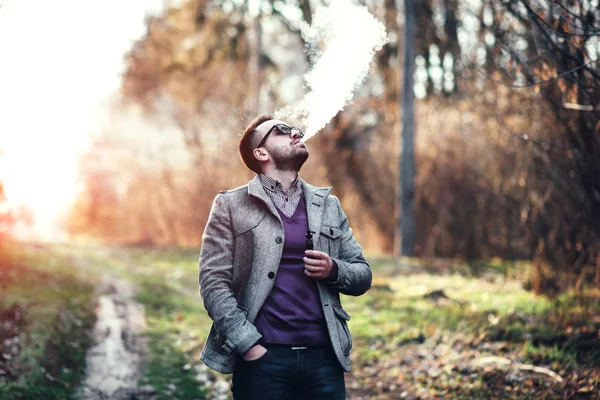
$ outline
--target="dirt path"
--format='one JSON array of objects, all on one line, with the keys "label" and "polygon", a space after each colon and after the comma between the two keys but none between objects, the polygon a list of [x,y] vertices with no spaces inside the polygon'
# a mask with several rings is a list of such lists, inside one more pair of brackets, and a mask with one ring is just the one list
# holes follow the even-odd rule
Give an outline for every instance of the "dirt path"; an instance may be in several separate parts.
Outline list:
[{"label": "dirt path", "polygon": [[93,400],[108,399],[115,400],[150,398],[144,388],[138,388],[138,380],[143,374],[144,351],[145,345],[141,335],[145,327],[144,311],[142,306],[133,300],[134,290],[130,283],[111,277],[107,277],[104,283],[102,293],[98,300],[97,311],[97,320],[94,330],[94,344],[86,356],[86,377],[80,392],[80,399]]}]

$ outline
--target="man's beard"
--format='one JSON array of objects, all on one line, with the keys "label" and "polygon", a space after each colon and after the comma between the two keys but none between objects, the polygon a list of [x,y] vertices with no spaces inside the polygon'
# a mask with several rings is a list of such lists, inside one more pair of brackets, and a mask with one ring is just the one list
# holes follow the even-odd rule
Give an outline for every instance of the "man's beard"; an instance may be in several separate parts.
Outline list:
[{"label": "man's beard", "polygon": [[280,147],[271,150],[270,154],[274,164],[275,168],[280,171],[290,171],[299,172],[304,163],[308,159],[309,155],[308,151],[293,152],[292,154],[287,153]]}]

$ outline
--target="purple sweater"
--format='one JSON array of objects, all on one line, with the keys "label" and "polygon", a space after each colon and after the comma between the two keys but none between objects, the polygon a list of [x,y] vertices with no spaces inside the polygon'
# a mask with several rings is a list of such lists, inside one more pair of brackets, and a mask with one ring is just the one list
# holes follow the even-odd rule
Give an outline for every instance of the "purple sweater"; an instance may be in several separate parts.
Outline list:
[{"label": "purple sweater", "polygon": [[303,258],[306,247],[306,234],[308,227],[306,208],[304,196],[302,196],[294,214],[290,217],[286,217],[282,212],[278,210],[284,226],[285,234],[285,239],[282,257],[272,290],[258,314],[254,323],[259,332],[263,335],[261,343],[296,345],[323,345],[329,342],[328,335],[319,295],[315,279],[305,275]]}]

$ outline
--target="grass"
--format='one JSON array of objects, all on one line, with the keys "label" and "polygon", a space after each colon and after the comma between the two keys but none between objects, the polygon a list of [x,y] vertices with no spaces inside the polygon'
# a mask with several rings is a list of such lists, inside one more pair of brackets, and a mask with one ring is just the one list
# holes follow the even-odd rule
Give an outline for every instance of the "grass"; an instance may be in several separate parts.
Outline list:
[{"label": "grass", "polygon": [[[365,296],[343,298],[344,306],[352,316],[349,324],[354,337],[353,372],[348,378],[349,393],[363,393],[370,399],[408,398],[490,398],[499,395],[509,398],[556,398],[558,392],[585,397],[600,390],[600,347],[598,337],[600,326],[600,294],[591,290],[580,294],[567,293],[551,301],[522,289],[528,270],[527,263],[505,263],[499,260],[471,265],[444,260],[407,260],[371,259],[374,273],[373,287]],[[56,354],[70,354],[61,361],[64,367],[52,370],[52,375],[60,384],[49,382],[39,367],[26,372],[18,383],[10,383],[11,393],[32,393],[38,382],[46,382],[41,390],[57,390],[50,396],[33,396],[37,398],[65,398],[81,375],[84,350],[89,346],[86,332],[94,322],[90,317],[93,288],[89,283],[108,273],[134,282],[138,289],[136,300],[145,306],[148,355],[140,384],[152,386],[156,399],[200,399],[209,397],[215,381],[229,381],[229,376],[208,373],[198,357],[211,323],[198,295],[198,250],[132,249],[54,246],[26,255],[27,265],[36,265],[35,272],[23,273],[5,297],[5,301],[40,302],[30,310],[37,326],[30,326],[32,342],[39,345],[22,353],[27,365],[38,365],[50,349],[63,349]],[[478,365],[477,361],[491,356],[509,360],[512,366],[527,364],[549,368],[565,379],[560,385],[547,376],[494,365]],[[76,338],[71,341],[52,338]],[[68,323],[79,320],[82,324]]]},{"label": "grass", "polygon": [[[550,366],[562,372],[565,376],[579,368],[596,368],[598,355],[592,347],[598,344],[597,337],[591,337],[588,344],[571,335],[572,342],[568,342],[569,333],[578,334],[587,324],[590,331],[594,328],[588,323],[599,310],[596,295],[580,298],[568,293],[553,302],[524,290],[521,282],[525,280],[528,272],[526,263],[504,263],[497,259],[477,266],[449,263],[438,267],[422,260],[409,272],[392,260],[383,259],[373,263],[374,277],[373,289],[363,297],[343,297],[344,306],[352,316],[350,324],[355,341],[353,356],[356,376],[360,377],[369,366],[383,369],[382,374],[361,381],[362,387],[370,390],[370,396],[381,395],[385,398],[394,398],[392,386],[380,385],[387,377],[398,378],[398,373],[404,377],[403,385],[417,395],[420,387],[422,397],[431,397],[433,393],[453,393],[458,399],[462,396],[488,397],[497,391],[499,379],[494,373],[472,369],[470,363],[479,356],[508,356],[516,362]],[[128,274],[145,288],[138,299],[147,306],[150,327],[157,329],[158,337],[176,343],[192,366],[198,366],[198,352],[210,324],[197,293],[197,251],[158,250],[146,251],[135,250],[116,252],[108,258],[120,260]],[[443,349],[445,345],[449,350],[438,356],[432,366],[425,359],[418,362],[424,374],[415,378],[401,365],[414,356],[414,350]],[[514,395],[523,398],[543,397],[542,386],[515,386]],[[424,295],[441,289],[448,298],[430,299]],[[452,366],[434,379],[429,372]],[[181,368],[182,359],[172,369]],[[148,381],[157,380],[149,372]],[[464,351],[453,351],[462,346]]]},{"label": "grass", "polygon": [[207,391],[201,386],[196,378],[196,369],[192,367],[199,365],[199,358],[200,344],[208,330],[209,322],[197,298],[188,296],[176,290],[164,283],[160,283],[147,279],[140,281],[140,292],[136,299],[145,306],[147,323],[148,327],[147,332],[149,355],[149,361],[142,380],[142,384],[149,384],[157,390],[158,394],[157,399],[196,399],[205,397]]},{"label": "grass", "polygon": [[72,261],[57,254],[46,248],[13,244],[9,247],[4,247],[0,252],[3,258],[0,279],[2,290],[0,297],[0,309],[6,310],[17,304],[25,308],[26,324],[19,337],[22,344],[22,349],[12,364],[18,378],[5,381],[0,394],[0,399],[69,399],[80,382],[84,372],[85,354],[91,344],[89,333],[94,323],[94,287],[92,278],[72,269]]},{"label": "grass", "polygon": [[[428,274],[421,274],[382,279],[375,276],[373,288],[368,295],[356,298],[344,298],[344,304],[353,317],[350,323],[355,333],[362,337],[393,336],[398,334],[405,336],[404,330],[426,332],[433,330],[461,330],[475,334],[491,325],[490,321],[517,314],[529,315],[542,313],[551,307],[551,303],[543,298],[538,298],[520,288],[518,282],[512,282],[499,284],[482,281],[476,278],[468,278],[456,275],[446,276],[435,276]],[[428,293],[441,289],[450,299],[442,298],[436,301],[423,297]],[[371,310],[368,314],[365,309]]]},{"label": "grass", "polygon": [[[197,275],[197,263],[192,261],[191,252],[166,250],[112,249],[101,247],[52,246],[18,246],[11,248],[11,259],[19,261],[19,268],[10,270],[11,279],[2,295],[3,304],[30,303],[28,334],[31,342],[20,355],[23,372],[18,380],[2,387],[0,399],[67,399],[72,397],[80,384],[85,368],[85,353],[91,345],[90,333],[94,323],[94,301],[97,294],[94,282],[101,282],[104,274],[108,274],[133,281],[138,290],[136,300],[145,306],[147,329],[145,333],[148,352],[144,374],[138,384],[152,386],[154,399],[204,399],[207,391],[196,379],[199,362],[200,345],[208,331],[210,323],[198,295],[197,283],[189,279],[190,275]],[[54,360],[51,364],[44,360]]]},{"label": "grass", "polygon": [[[479,267],[477,277],[448,267],[444,274],[422,273],[412,270],[406,273],[400,264],[395,274],[384,260],[373,263],[374,281],[372,290],[366,296],[343,298],[344,306],[353,317],[349,324],[355,339],[353,362],[357,370],[352,376],[358,387],[370,390],[371,398],[393,398],[403,392],[426,398],[488,398],[496,396],[498,389],[508,390],[504,397],[523,398],[554,398],[560,393],[577,393],[580,389],[600,392],[600,341],[598,337],[600,326],[600,293],[592,291],[582,294],[567,293],[552,301],[524,290],[520,281],[512,279],[505,270]],[[493,367],[475,368],[474,364],[481,359],[492,356],[510,360],[512,365],[531,364],[555,370],[564,378],[567,386],[560,385],[544,376],[531,377],[519,371],[507,376],[504,369]]]}]

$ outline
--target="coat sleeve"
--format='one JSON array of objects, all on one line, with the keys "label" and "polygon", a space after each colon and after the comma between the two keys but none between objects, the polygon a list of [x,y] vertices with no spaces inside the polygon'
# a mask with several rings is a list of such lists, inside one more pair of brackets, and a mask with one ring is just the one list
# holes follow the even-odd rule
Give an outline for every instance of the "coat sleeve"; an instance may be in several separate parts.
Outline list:
[{"label": "coat sleeve", "polygon": [[338,198],[332,195],[336,202],[341,221],[340,228],[341,232],[339,258],[332,258],[338,266],[337,277],[336,281],[327,281],[328,285],[343,294],[357,296],[364,294],[371,287],[372,279],[371,267],[363,255],[361,246],[357,242],[349,225],[348,219],[342,208]]},{"label": "coat sleeve", "polygon": [[203,234],[199,265],[199,279],[200,291],[204,306],[213,322],[216,332],[225,339],[224,346],[241,354],[246,352],[262,337],[253,324],[247,320],[245,311],[239,307],[231,287],[233,272],[233,250],[234,244],[233,231],[230,211],[225,194],[220,194],[215,197],[206,227]]}]

